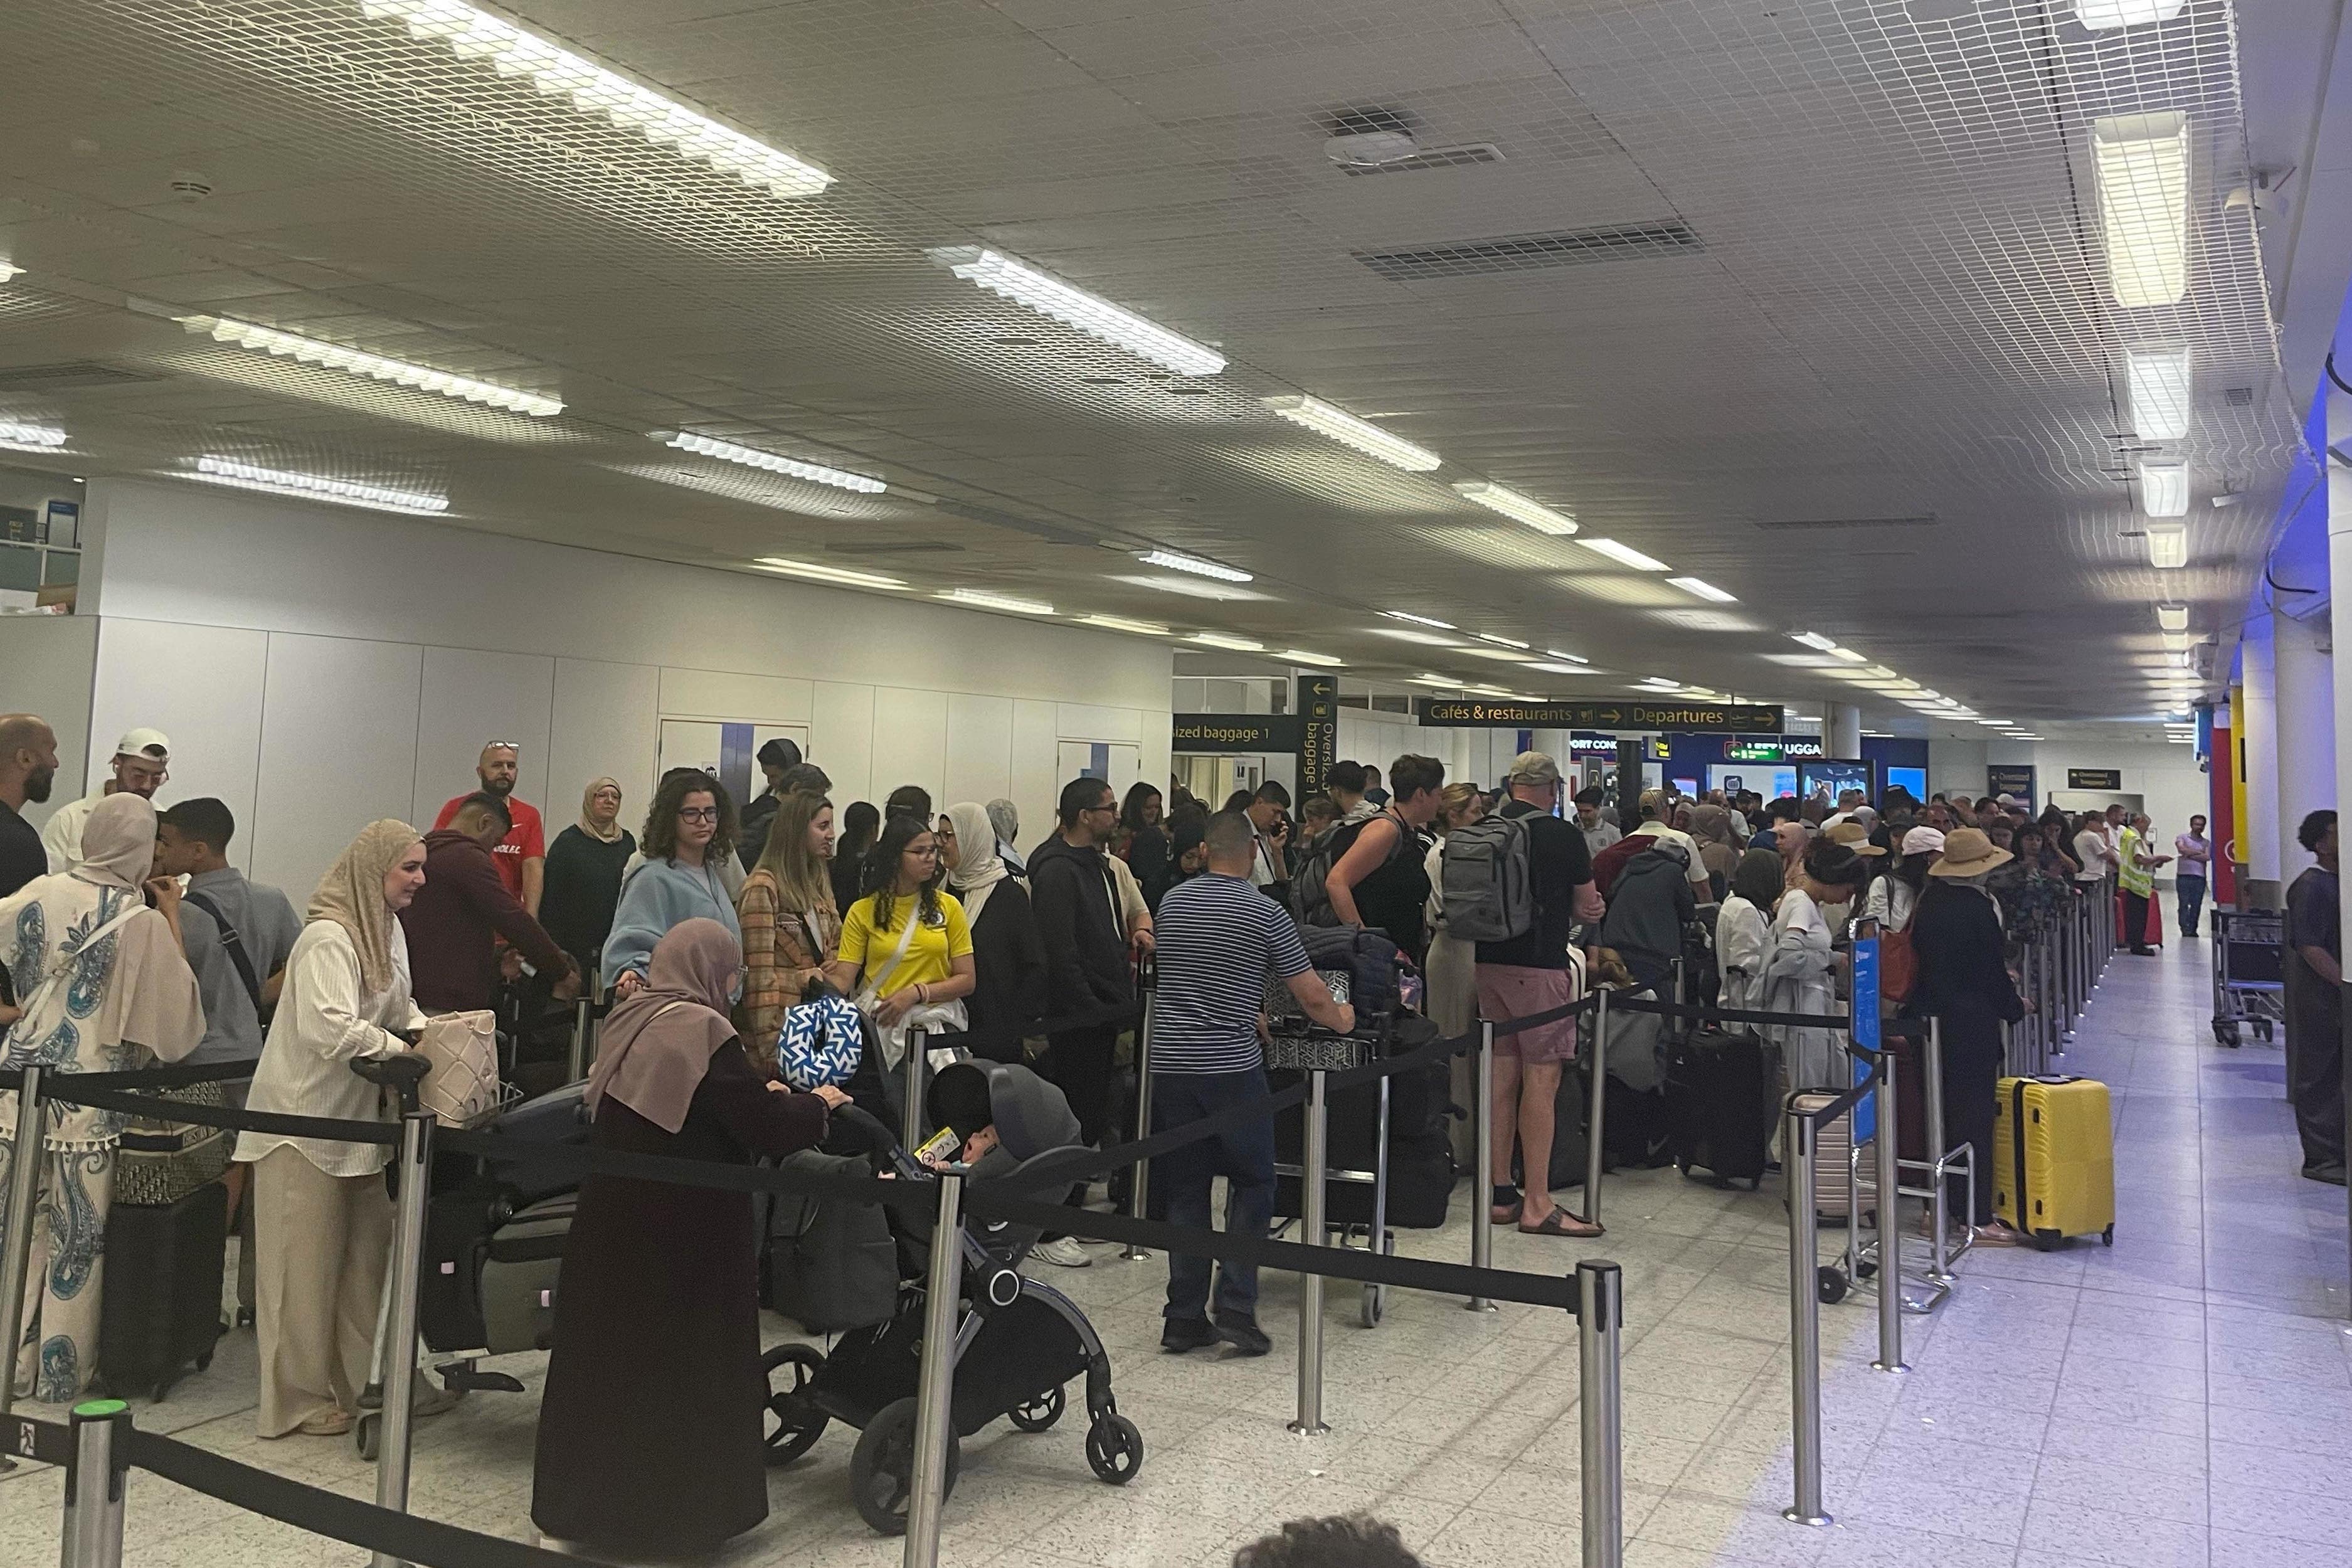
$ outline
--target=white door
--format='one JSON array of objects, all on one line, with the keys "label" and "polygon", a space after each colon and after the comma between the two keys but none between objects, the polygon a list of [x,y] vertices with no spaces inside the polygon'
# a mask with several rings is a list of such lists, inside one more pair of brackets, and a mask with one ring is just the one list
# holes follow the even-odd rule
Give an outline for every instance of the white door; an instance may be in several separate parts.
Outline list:
[{"label": "white door", "polygon": [[1140,747],[1135,743],[1074,741],[1059,742],[1059,779],[1065,784],[1081,775],[1104,779],[1121,799],[1140,776]]},{"label": "white door", "polygon": [[661,773],[682,767],[698,768],[718,777],[728,789],[739,810],[766,786],[755,761],[758,750],[773,738],[788,739],[807,753],[808,733],[807,726],[664,718],[660,722],[659,760]]}]

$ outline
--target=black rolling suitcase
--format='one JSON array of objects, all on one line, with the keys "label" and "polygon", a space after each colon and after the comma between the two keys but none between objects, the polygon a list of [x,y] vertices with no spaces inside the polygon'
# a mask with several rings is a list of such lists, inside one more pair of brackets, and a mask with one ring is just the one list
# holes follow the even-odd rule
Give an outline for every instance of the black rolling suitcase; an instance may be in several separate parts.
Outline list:
[{"label": "black rolling suitcase", "polygon": [[1676,1166],[1686,1175],[1696,1169],[1712,1173],[1719,1185],[1739,1179],[1758,1186],[1766,1164],[1771,1110],[1762,1045],[1751,1035],[1701,1027],[1666,1045],[1666,1098],[1670,1137]]},{"label": "black rolling suitcase", "polygon": [[219,1335],[226,1229],[226,1189],[212,1181],[174,1204],[162,1206],[114,1205],[108,1216],[97,1372],[115,1396],[149,1392],[159,1403],[191,1365],[200,1372],[208,1367]]}]

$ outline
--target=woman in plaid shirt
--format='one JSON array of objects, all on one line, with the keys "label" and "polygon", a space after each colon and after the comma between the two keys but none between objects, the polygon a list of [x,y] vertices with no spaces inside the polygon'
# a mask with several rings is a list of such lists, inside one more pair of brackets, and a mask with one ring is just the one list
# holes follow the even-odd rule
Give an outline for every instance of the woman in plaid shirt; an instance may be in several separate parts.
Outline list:
[{"label": "woman in plaid shirt", "polygon": [[824,963],[838,947],[842,925],[828,874],[836,836],[831,801],[816,794],[796,793],[786,796],[778,809],[761,857],[747,879],[738,900],[747,969],[742,1000],[747,1044],[756,1066],[772,1074],[778,1035],[785,1010],[802,998],[810,981],[821,977]]}]

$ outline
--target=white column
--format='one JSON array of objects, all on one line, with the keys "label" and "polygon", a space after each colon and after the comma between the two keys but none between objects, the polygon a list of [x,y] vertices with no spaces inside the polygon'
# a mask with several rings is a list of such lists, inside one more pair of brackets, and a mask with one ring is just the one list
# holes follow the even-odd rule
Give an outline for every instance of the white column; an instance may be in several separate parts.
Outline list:
[{"label": "white column", "polygon": [[2243,629],[2242,647],[2243,712],[2236,716],[2242,721],[2246,746],[2246,821],[2238,827],[2238,837],[2245,857],[2250,887],[2242,903],[2248,909],[2277,908],[2283,892],[2278,825],[2279,812],[2277,717],[2274,686],[2274,660],[2271,616],[2263,616],[2251,618]]},{"label": "white column", "polygon": [[1832,702],[1824,706],[1824,749],[1827,756],[1841,759],[1854,759],[1862,757],[1861,732],[1862,710],[1856,705]]},{"label": "white column", "polygon": [[[2326,466],[2331,602],[2339,595],[2352,606],[2352,466],[2332,455],[2336,449],[2352,453],[2352,395],[2340,390],[2325,373],[2321,384],[2326,410],[2326,428],[2330,452],[2321,454]],[[2352,798],[2352,744],[2338,748],[2334,760],[2332,790],[2322,804],[2334,806]],[[2347,668],[2345,679],[2334,680],[2335,733],[2352,738],[2352,668]],[[2352,380],[2352,332],[2339,338],[2345,351],[2335,368]],[[2347,637],[2335,639],[2335,658],[2352,659],[2352,620],[2347,620]],[[2345,912],[2352,913],[2352,894],[2341,894]]]},{"label": "white column", "polygon": [[2324,651],[2326,622],[2316,627],[2276,612],[2272,616],[2276,713],[2278,861],[2283,880],[2292,880],[2310,860],[2296,838],[2301,822],[2311,811],[2333,806],[2336,801],[2335,705],[2330,654]]}]

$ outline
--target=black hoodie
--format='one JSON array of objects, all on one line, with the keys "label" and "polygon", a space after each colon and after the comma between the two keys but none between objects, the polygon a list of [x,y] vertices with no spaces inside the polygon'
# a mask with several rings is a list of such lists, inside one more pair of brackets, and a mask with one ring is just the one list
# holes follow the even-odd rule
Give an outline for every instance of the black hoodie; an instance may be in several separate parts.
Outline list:
[{"label": "black hoodie", "polygon": [[1049,1021],[1087,1017],[1132,1004],[1134,997],[1126,938],[1103,849],[1076,847],[1056,833],[1030,854],[1028,867],[1036,920],[1045,952],[1048,980],[1047,1016]]}]

